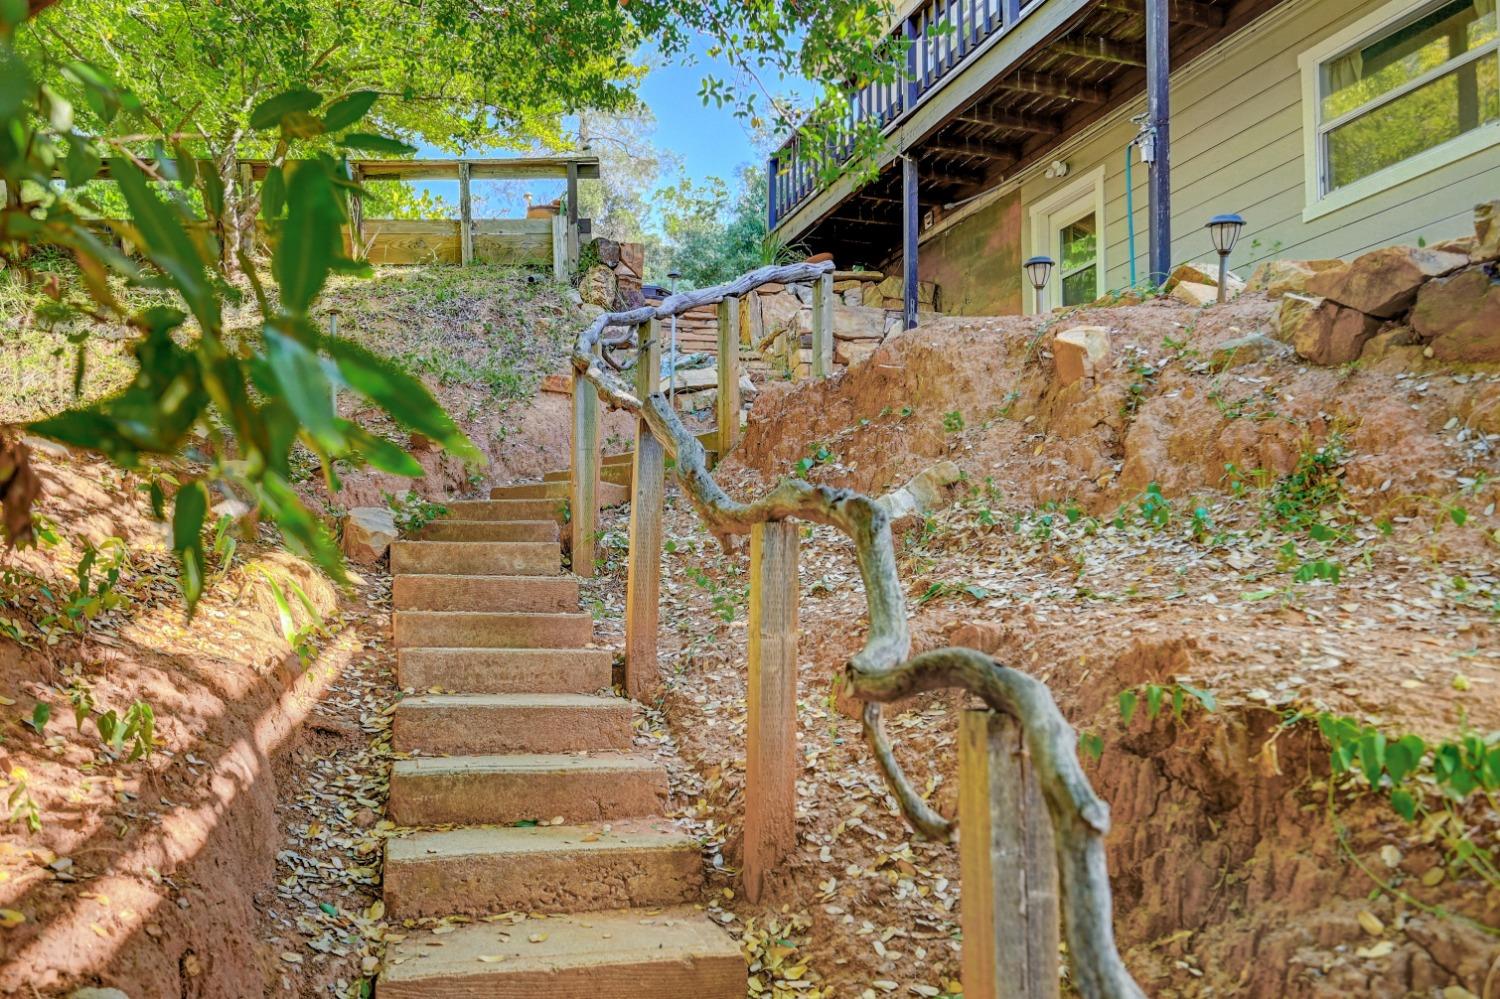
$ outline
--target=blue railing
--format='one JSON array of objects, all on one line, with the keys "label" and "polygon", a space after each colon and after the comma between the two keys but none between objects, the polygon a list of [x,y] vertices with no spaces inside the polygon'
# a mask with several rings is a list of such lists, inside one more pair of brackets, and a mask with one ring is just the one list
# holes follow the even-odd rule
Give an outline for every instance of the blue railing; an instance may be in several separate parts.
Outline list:
[{"label": "blue railing", "polygon": [[[846,161],[853,151],[855,130],[872,119],[884,131],[915,109],[926,95],[939,88],[980,48],[1018,23],[1022,14],[1023,0],[927,0],[904,20],[895,31],[909,41],[906,71],[902,79],[865,85],[852,93],[847,118],[848,128],[840,138],[828,140],[820,151],[805,148],[805,138],[795,133],[768,161],[769,224],[772,228],[819,188],[819,176],[823,163]],[[1026,0],[1024,6],[1029,10],[1045,0]]]}]

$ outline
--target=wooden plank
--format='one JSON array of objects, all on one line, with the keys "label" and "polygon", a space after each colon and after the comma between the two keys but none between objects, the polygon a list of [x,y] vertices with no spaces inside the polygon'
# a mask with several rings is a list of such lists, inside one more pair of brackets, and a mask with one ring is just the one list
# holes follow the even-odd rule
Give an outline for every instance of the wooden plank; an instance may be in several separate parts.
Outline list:
[{"label": "wooden plank", "polygon": [[[595,538],[598,516],[600,453],[599,426],[599,401],[596,388],[574,369],[572,392],[573,410],[570,504],[571,545],[573,573],[590,579],[594,574]],[[601,348],[596,344],[594,352],[597,357]]]},{"label": "wooden plank", "polygon": [[760,342],[764,335],[763,328],[763,318],[759,302],[759,293],[753,291],[741,300],[741,316],[740,325],[741,347],[754,349]]},{"label": "wooden plank", "polygon": [[[655,687],[659,681],[658,642],[665,450],[662,443],[654,437],[645,419],[637,419],[633,465],[627,576],[627,609],[625,626],[624,685],[627,698],[640,699]],[[642,339],[635,379],[635,392],[642,400],[659,390],[661,353],[659,321],[653,320],[637,333]]]},{"label": "wooden plank", "polygon": [[962,910],[962,977],[965,999],[1056,999],[1060,995],[1058,969],[1059,915],[1055,848],[1050,816],[1024,746],[1019,724],[1012,717],[984,710],[967,710],[961,714],[959,740],[960,881],[966,888]]},{"label": "wooden plank", "polygon": [[578,188],[579,174],[576,164],[570,164],[567,169],[566,178],[567,246],[570,269],[576,269],[580,258]]},{"label": "wooden plank", "polygon": [[474,236],[474,256],[476,260],[494,264],[547,266],[552,262],[552,242],[550,234],[538,234],[499,236],[481,234]]},{"label": "wooden plank", "polygon": [[566,238],[565,221],[561,214],[557,214],[550,219],[551,233],[551,252],[554,278],[559,284],[568,280],[568,269],[566,255]]},{"label": "wooden plank", "polygon": [[752,527],[748,641],[747,744],[743,879],[747,898],[754,904],[761,898],[767,876],[795,849],[796,779],[800,764],[797,748],[796,707],[798,563],[798,526],[792,521],[772,521]]},{"label": "wooden plank", "polygon": [[474,257],[474,232],[472,210],[472,198],[470,178],[470,164],[464,162],[459,164],[458,180],[459,184],[460,240],[460,264],[465,265],[472,264]]},{"label": "wooden plank", "polygon": [[831,273],[824,273],[813,285],[812,312],[812,377],[817,378],[827,378],[833,373],[833,319],[834,303],[833,278]]},{"label": "wooden plank", "polygon": [[729,453],[739,438],[740,427],[739,356],[742,311],[740,299],[730,296],[718,304],[717,355],[717,376],[718,394],[716,402],[716,411],[718,434],[718,452],[720,460]]},{"label": "wooden plank", "polygon": [[449,220],[367,220],[363,224],[364,234],[368,247],[366,258],[371,264],[383,265],[457,263],[460,256],[457,224]]}]

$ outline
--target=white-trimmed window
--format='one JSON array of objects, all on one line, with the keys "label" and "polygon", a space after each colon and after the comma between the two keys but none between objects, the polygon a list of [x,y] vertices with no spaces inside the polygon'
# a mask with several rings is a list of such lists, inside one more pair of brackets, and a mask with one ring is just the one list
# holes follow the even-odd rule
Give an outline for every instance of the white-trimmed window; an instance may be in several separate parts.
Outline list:
[{"label": "white-trimmed window", "polygon": [[1045,312],[1055,307],[1088,304],[1106,292],[1106,268],[1104,232],[1104,169],[1100,168],[1035,202],[1030,209],[1033,254],[1051,257],[1057,265],[1046,289],[1032,300],[1036,312]]},{"label": "white-trimmed window", "polygon": [[1305,53],[1301,57],[1308,144],[1308,215],[1320,214],[1400,183],[1500,141],[1500,37],[1495,0],[1440,0],[1420,4],[1397,0]]}]

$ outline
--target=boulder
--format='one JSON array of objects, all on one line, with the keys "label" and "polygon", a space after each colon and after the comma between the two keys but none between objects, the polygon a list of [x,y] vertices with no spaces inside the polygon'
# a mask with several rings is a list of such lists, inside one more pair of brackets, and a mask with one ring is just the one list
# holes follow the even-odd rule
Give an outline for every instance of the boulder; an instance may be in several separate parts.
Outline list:
[{"label": "boulder", "polygon": [[1477,263],[1500,260],[1500,199],[1476,206],[1474,214],[1475,224],[1476,245],[1470,252],[1470,260]]},{"label": "boulder", "polygon": [[578,289],[584,304],[598,306],[607,310],[613,306],[618,288],[617,280],[611,268],[602,264],[591,267],[584,275]]},{"label": "boulder", "polygon": [[638,242],[625,242],[619,244],[619,263],[627,267],[637,275],[644,275],[644,262],[645,250],[644,245]]},{"label": "boulder", "polygon": [[845,366],[853,366],[869,358],[879,347],[878,343],[871,341],[856,341],[836,340],[834,347],[834,361]]},{"label": "boulder", "polygon": [[879,283],[878,290],[883,298],[902,300],[904,293],[904,287],[902,277],[898,275],[886,278]]},{"label": "boulder", "polygon": [[1411,315],[1412,326],[1428,345],[1433,358],[1446,361],[1465,363],[1500,363],[1500,261],[1472,266],[1450,276],[1433,280],[1423,286]]},{"label": "boulder", "polygon": [[900,312],[904,307],[904,301],[900,298],[895,298],[883,297],[881,304],[883,309]]},{"label": "boulder", "polygon": [[854,287],[846,290],[839,294],[840,300],[846,305],[852,307],[863,307],[864,301],[862,287],[857,282]]},{"label": "boulder", "polygon": [[1451,273],[1470,262],[1464,255],[1411,246],[1393,246],[1376,250],[1359,257],[1344,267],[1321,271],[1308,281],[1308,291],[1375,318],[1391,319],[1398,317],[1411,308],[1422,285],[1428,280]]},{"label": "boulder", "polygon": [[[1163,288],[1169,293],[1182,283],[1204,284],[1217,290],[1219,269],[1217,261],[1184,263],[1174,269]],[[1232,271],[1226,273],[1225,283],[1231,295],[1237,294],[1245,289],[1247,283]]]},{"label": "boulder", "polygon": [[787,286],[791,292],[802,305],[810,306],[812,301],[812,290],[809,284],[798,283]]},{"label": "boulder", "polygon": [[924,305],[935,311],[935,306],[937,299],[937,287],[934,282],[918,282],[918,299],[919,305]]},{"label": "boulder", "polygon": [[399,536],[392,511],[385,507],[357,507],[350,510],[343,523],[342,546],[345,555],[354,562],[365,564],[375,564],[385,557],[391,545]]},{"label": "boulder", "polygon": [[1297,332],[1310,314],[1322,304],[1322,299],[1315,296],[1288,292],[1283,298],[1277,316],[1276,338],[1287,344],[1292,343]]},{"label": "boulder", "polygon": [[1210,364],[1216,371],[1253,363],[1278,356],[1287,352],[1287,347],[1276,340],[1261,333],[1253,333],[1222,342],[1215,347],[1210,358]]},{"label": "boulder", "polygon": [[1097,372],[1102,369],[1110,354],[1110,337],[1107,328],[1098,326],[1079,326],[1060,332],[1054,338],[1052,345],[1055,367],[1059,382],[1065,387],[1086,378],[1093,378]]},{"label": "boulder", "polygon": [[620,244],[604,237],[598,237],[593,242],[600,262],[611,268],[616,267],[621,261],[622,256]]},{"label": "boulder", "polygon": [[1307,261],[1276,260],[1264,262],[1255,269],[1247,285],[1248,291],[1262,291],[1272,298],[1278,298],[1290,293],[1308,295],[1308,282],[1316,273],[1333,268],[1341,268],[1346,265],[1340,260],[1311,260]]},{"label": "boulder", "polygon": [[743,403],[752,403],[758,395],[760,390],[750,378],[747,374],[741,374],[738,383],[740,398]]},{"label": "boulder", "polygon": [[764,335],[768,336],[775,332],[792,328],[798,314],[803,309],[800,302],[793,294],[781,293],[780,294],[759,296],[761,315],[760,325]]},{"label": "boulder", "polygon": [[858,289],[860,282],[852,279],[847,279],[839,280],[837,274],[834,274],[833,289],[836,293],[841,295],[845,292]]},{"label": "boulder", "polygon": [[883,310],[872,309],[861,306],[844,306],[836,304],[833,312],[834,324],[834,336],[839,339],[850,340],[881,340],[885,333],[885,315]]},{"label": "boulder", "polygon": [[1218,290],[1216,285],[1183,280],[1177,283],[1170,292],[1171,297],[1186,304],[1197,307],[1207,306],[1217,303]]},{"label": "boulder", "polygon": [[1283,325],[1282,334],[1287,335],[1297,354],[1314,363],[1322,365],[1338,365],[1358,360],[1366,342],[1380,329],[1381,320],[1331,300],[1324,300],[1318,305],[1302,314],[1301,321],[1290,330]]},{"label": "boulder", "polygon": [[866,283],[861,285],[862,306],[880,308],[884,308],[884,296],[878,283]]}]

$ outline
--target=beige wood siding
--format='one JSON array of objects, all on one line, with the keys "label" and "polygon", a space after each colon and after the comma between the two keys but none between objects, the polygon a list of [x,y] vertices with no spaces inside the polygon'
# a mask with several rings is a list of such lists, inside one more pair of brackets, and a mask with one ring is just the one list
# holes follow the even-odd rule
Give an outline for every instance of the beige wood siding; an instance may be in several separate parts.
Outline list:
[{"label": "beige wood siding", "polygon": [[[1293,0],[1173,77],[1173,261],[1201,259],[1213,256],[1203,225],[1216,212],[1239,212],[1249,223],[1231,264],[1243,273],[1265,258],[1348,257],[1378,246],[1424,239],[1429,243],[1471,233],[1472,208],[1477,202],[1500,195],[1500,145],[1489,148],[1313,220],[1304,222],[1305,190],[1302,85],[1297,56],[1305,50],[1384,5],[1387,0]],[[1105,249],[1109,288],[1122,288],[1129,284],[1128,230],[1126,226],[1125,148],[1137,130],[1128,118],[1145,110],[1143,98],[1099,130],[1052,156],[1070,163],[1069,176],[1058,181],[1037,176],[1021,181],[1022,207],[1035,203],[1101,166],[1105,168]],[[1138,278],[1146,275],[1148,190],[1147,168],[1136,159],[1133,170]],[[1024,237],[1026,254],[1035,246],[1027,214]]]}]

